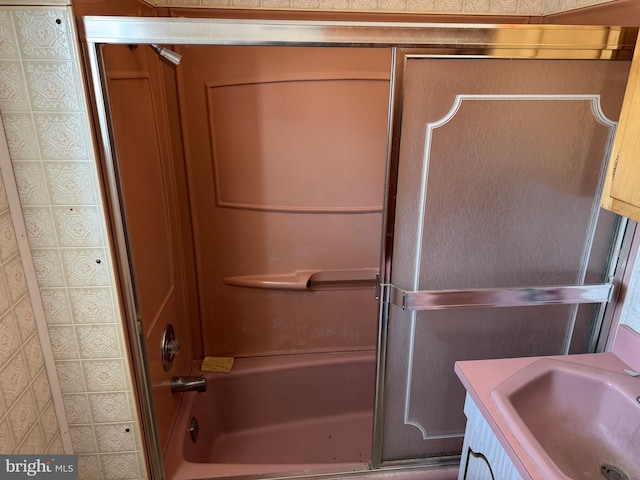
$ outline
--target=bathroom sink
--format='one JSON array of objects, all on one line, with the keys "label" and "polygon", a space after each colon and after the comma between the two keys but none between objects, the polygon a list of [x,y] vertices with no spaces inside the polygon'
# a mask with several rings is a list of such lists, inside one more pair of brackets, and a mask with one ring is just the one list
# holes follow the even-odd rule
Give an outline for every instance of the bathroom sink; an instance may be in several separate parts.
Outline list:
[{"label": "bathroom sink", "polygon": [[618,373],[566,361],[545,358],[538,360],[507,379],[490,394],[514,437],[527,453],[545,479],[604,480],[640,480],[640,454],[638,450],[640,443],[640,378],[633,378],[622,371]]}]

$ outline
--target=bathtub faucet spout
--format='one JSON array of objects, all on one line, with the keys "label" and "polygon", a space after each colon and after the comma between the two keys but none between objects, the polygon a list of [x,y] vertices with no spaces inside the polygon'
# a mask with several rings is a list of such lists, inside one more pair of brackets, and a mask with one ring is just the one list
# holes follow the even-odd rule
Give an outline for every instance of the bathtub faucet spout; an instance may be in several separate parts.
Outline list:
[{"label": "bathtub faucet spout", "polygon": [[206,392],[207,388],[207,379],[203,376],[179,376],[177,377],[172,377],[171,382],[171,392],[175,393],[180,392],[198,391],[199,393]]}]

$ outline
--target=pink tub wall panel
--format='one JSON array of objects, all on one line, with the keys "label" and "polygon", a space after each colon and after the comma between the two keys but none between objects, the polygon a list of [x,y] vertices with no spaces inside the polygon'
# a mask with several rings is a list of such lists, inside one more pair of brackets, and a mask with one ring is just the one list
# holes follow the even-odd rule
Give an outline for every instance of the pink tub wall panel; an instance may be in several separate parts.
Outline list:
[{"label": "pink tub wall panel", "polygon": [[249,276],[292,276],[302,270],[325,271],[362,270],[367,278],[378,267],[384,185],[390,64],[389,49],[350,49],[258,47],[210,47],[189,46],[178,48],[183,57],[180,73],[187,165],[190,185],[201,304],[202,334],[205,355],[246,356],[299,352],[366,350],[376,348],[377,308],[373,287],[314,291],[249,288],[225,284],[225,279]]},{"label": "pink tub wall panel", "polygon": [[[181,221],[188,220],[188,212],[184,215],[186,196],[180,194],[180,173],[178,159],[171,147],[166,108],[168,101],[163,82],[162,67],[155,54],[148,48],[130,48],[126,46],[105,46],[104,54],[119,169],[122,181],[123,198],[137,291],[148,353],[147,357],[158,421],[159,434],[163,450],[167,447],[168,438],[181,397],[169,391],[170,377],[174,375],[188,375],[192,357],[189,319],[197,315],[197,306],[190,303],[189,246]],[[176,356],[172,369],[167,373],[162,367],[160,348],[163,332],[168,323],[174,326],[177,339],[181,340],[181,353]]]}]

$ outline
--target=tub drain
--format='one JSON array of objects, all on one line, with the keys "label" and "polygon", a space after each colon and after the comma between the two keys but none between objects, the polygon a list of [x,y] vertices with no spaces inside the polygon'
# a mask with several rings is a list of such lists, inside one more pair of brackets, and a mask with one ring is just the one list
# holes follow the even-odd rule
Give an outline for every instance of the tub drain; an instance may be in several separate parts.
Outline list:
[{"label": "tub drain", "polygon": [[190,423],[189,428],[188,430],[192,441],[194,444],[197,440],[199,435],[199,426],[197,421],[195,417],[192,417]]},{"label": "tub drain", "polygon": [[609,465],[603,465],[601,468],[601,472],[604,478],[608,480],[629,480],[627,475],[616,467]]}]

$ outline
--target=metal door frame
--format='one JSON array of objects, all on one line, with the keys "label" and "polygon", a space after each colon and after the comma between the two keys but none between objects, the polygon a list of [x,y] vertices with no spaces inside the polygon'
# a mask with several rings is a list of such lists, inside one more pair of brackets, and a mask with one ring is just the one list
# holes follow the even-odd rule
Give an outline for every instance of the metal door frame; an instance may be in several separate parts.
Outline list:
[{"label": "metal door frame", "polygon": [[[611,60],[631,60],[639,28],[633,27],[557,26],[553,25],[474,25],[374,22],[234,20],[170,18],[104,17],[88,16],[79,20],[79,32],[88,64],[91,99],[96,113],[99,138],[97,144],[104,166],[104,178],[108,208],[111,218],[111,233],[120,287],[119,292],[132,362],[149,472],[152,479],[163,479],[164,475],[148,372],[125,230],[123,205],[115,169],[115,151],[106,104],[106,84],[102,67],[101,45],[107,44],[232,45],[366,47],[393,48],[395,59],[398,49],[420,48],[423,55],[492,58],[533,58]],[[381,457],[383,400],[382,396],[386,355],[387,314],[389,306],[392,244],[396,186],[397,156],[400,135],[401,91],[395,84],[402,75],[398,62],[394,62],[391,69],[392,78],[389,113],[388,163],[385,184],[387,192],[384,205],[379,282],[381,297],[379,323],[377,388],[372,460],[372,467],[403,467],[405,463],[383,462]],[[451,464],[452,458],[431,460],[432,465]]]}]

